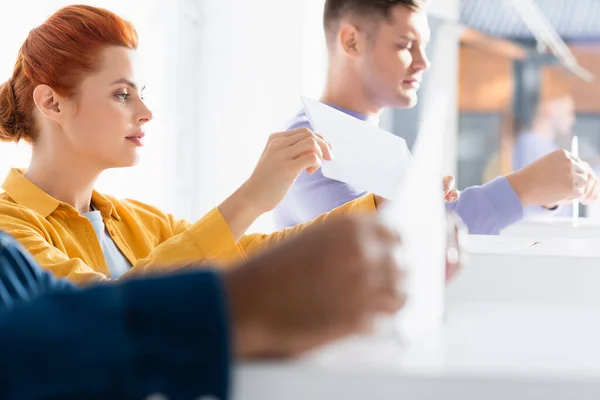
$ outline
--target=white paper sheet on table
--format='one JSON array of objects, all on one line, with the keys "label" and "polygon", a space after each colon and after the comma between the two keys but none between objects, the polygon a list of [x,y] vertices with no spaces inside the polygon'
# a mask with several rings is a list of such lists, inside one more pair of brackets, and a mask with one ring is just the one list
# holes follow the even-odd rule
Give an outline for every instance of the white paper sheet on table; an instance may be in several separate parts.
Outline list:
[{"label": "white paper sheet on table", "polygon": [[397,188],[406,172],[411,158],[410,152],[404,140],[371,124],[348,115],[322,103],[302,97],[305,112],[315,132],[321,135],[331,144],[334,156],[333,161],[324,161],[321,170],[324,176],[347,183],[358,189],[367,191],[389,199],[393,198],[397,192]]},{"label": "white paper sheet on table", "polygon": [[480,255],[497,255],[508,254],[541,244],[535,240],[529,239],[499,236],[473,235],[469,235],[466,247],[468,253]]}]

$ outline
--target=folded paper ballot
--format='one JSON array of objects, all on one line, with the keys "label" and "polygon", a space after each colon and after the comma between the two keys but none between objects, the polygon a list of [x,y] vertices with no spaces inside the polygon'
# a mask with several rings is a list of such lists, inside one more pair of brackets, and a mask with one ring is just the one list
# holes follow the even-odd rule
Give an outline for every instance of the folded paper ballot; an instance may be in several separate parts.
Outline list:
[{"label": "folded paper ballot", "polygon": [[358,119],[337,110],[325,104],[303,97],[304,110],[315,132],[321,135],[331,144],[334,156],[333,161],[324,161],[321,170],[324,176],[333,179],[344,182],[359,190],[370,192],[391,200],[397,194],[397,188],[406,172],[411,159],[411,155],[405,140],[364,121]]}]

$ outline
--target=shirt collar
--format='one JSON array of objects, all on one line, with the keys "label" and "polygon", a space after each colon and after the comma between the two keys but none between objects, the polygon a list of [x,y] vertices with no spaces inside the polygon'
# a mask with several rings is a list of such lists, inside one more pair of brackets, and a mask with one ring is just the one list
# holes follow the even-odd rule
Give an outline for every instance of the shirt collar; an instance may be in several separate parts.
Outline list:
[{"label": "shirt collar", "polygon": [[344,113],[360,120],[363,121],[370,123],[374,125],[379,125],[379,117],[377,116],[369,116],[352,111],[334,104],[324,102],[323,104],[325,104],[335,109]]},{"label": "shirt collar", "polygon": [[[9,172],[2,185],[2,189],[17,203],[35,211],[39,214],[46,218],[56,210],[61,204],[73,209],[70,205],[63,203],[49,195],[24,176],[25,170],[21,169],[13,168]],[[93,190],[92,197],[92,202],[104,217],[114,217],[118,220],[120,220],[113,203],[105,196]]]}]

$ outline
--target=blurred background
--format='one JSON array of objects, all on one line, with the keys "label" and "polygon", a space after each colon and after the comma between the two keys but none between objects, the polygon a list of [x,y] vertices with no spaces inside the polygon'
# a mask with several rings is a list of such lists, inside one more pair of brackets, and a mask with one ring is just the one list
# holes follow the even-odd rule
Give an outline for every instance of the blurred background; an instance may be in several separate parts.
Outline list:
[{"label": "blurred background", "polygon": [[[123,197],[132,197],[156,205],[183,218],[197,219],[228,196],[250,175],[269,134],[278,131],[300,108],[300,94],[318,99],[323,87],[327,62],[321,22],[323,0],[149,0],[141,1],[100,0],[79,2],[107,8],[132,21],[138,29],[147,82],[146,98],[156,117],[148,127],[148,136],[139,167],[109,172],[98,183],[98,189]],[[419,105],[411,110],[387,110],[381,118],[382,127],[405,138],[412,146],[424,118],[432,118],[430,104],[437,92],[447,94],[453,111],[446,122],[444,173],[456,175],[459,188],[481,184],[557,148],[568,148],[573,132],[580,137],[580,155],[593,165],[600,164],[600,82],[600,3],[594,0],[430,0],[429,10],[432,33],[430,56],[437,61],[426,76]],[[1,4],[2,15],[10,15],[0,27],[0,82],[9,79],[18,49],[29,31],[57,9],[73,2],[58,0],[29,0]],[[12,166],[27,167],[29,156],[27,145],[0,144],[0,180]],[[268,214],[251,229],[267,231],[272,227]],[[436,73],[436,87],[428,90],[426,77]],[[582,210],[584,215],[600,217],[594,206]]]}]

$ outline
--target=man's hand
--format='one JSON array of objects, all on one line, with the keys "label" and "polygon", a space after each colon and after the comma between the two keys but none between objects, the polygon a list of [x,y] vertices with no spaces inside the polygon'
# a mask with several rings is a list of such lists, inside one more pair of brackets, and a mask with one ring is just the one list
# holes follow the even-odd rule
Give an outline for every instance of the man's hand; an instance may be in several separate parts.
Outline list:
[{"label": "man's hand", "polygon": [[585,163],[586,170],[587,174],[587,181],[583,195],[579,199],[583,205],[589,205],[595,202],[598,198],[600,186],[596,174],[589,164]]},{"label": "man's hand", "polygon": [[563,150],[558,150],[536,161],[517,172],[507,176],[507,179],[517,194],[524,206],[538,205],[550,208],[568,201],[578,199],[587,203],[596,199],[598,195],[598,185],[597,178],[587,163],[574,156],[570,152]]},{"label": "man's hand", "polygon": [[455,188],[455,178],[451,176],[444,176],[443,179],[443,185],[444,201],[449,202],[457,202],[460,196],[460,192]]},{"label": "man's hand", "polygon": [[345,336],[370,330],[376,315],[395,313],[403,307],[406,297],[402,290],[403,272],[394,255],[400,243],[400,237],[376,220],[376,216],[345,217],[314,227],[284,243],[270,249],[227,273],[224,278],[231,310],[236,355],[242,358],[283,357],[296,355]]}]

